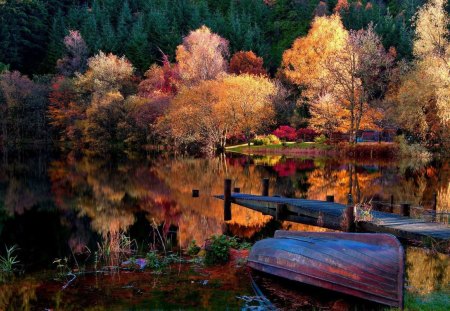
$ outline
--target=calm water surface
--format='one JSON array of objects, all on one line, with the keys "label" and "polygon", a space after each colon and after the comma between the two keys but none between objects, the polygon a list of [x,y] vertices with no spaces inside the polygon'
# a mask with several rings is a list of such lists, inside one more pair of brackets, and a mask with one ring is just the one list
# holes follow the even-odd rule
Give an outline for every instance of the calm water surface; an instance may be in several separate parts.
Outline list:
[{"label": "calm water surface", "polygon": [[[173,248],[186,248],[193,239],[200,245],[213,234],[228,233],[251,241],[273,235],[274,230],[282,228],[294,230],[323,230],[319,228],[287,222],[277,222],[266,216],[239,206],[232,206],[232,220],[224,222],[222,202],[212,197],[223,192],[223,178],[232,178],[236,187],[241,187],[241,192],[257,194],[261,193],[261,178],[270,178],[270,193],[321,200],[331,194],[335,196],[335,201],[345,203],[350,191],[356,200],[362,202],[377,197],[387,201],[392,194],[396,201],[433,208],[435,193],[437,197],[437,212],[448,213],[450,200],[450,161],[437,161],[422,168],[411,168],[411,163],[379,161],[353,162],[337,159],[318,158],[312,159],[292,159],[279,156],[252,157],[231,155],[210,159],[176,158],[165,157],[97,159],[70,155],[62,157],[53,157],[46,155],[17,156],[3,161],[0,170],[0,246],[18,244],[20,261],[26,274],[11,284],[0,285],[0,310],[19,306],[23,309],[32,308],[89,309],[94,306],[98,309],[137,310],[141,308],[182,309],[237,309],[245,307],[245,301],[235,296],[252,295],[251,283],[246,273],[225,273],[226,277],[218,271],[207,271],[209,283],[204,285],[205,273],[193,267],[169,272],[162,277],[144,273],[137,276],[131,273],[88,275],[79,278],[63,292],[47,271],[56,270],[53,261],[57,258],[80,258],[105,240],[124,232],[139,244],[140,249],[144,250],[154,243],[156,229]],[[407,247],[407,290],[422,293],[450,289],[450,268],[448,255],[432,254],[421,249]],[[200,189],[200,198],[192,198],[191,189]]]}]

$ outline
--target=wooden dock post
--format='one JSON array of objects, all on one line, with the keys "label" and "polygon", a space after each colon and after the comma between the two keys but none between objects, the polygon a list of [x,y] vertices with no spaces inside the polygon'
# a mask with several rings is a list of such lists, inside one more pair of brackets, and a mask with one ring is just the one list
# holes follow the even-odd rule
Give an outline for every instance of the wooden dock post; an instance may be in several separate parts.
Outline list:
[{"label": "wooden dock post", "polygon": [[435,222],[436,222],[437,218],[437,194],[435,191],[434,196],[433,208],[432,221]]},{"label": "wooden dock post", "polygon": [[410,215],[410,204],[408,203],[403,203],[401,204],[400,205],[400,215],[409,217]]},{"label": "wooden dock post", "polygon": [[269,178],[263,178],[262,181],[262,196],[269,196]]},{"label": "wooden dock post", "polygon": [[224,221],[232,220],[231,219],[231,188],[232,180],[230,179],[225,179],[224,182]]},{"label": "wooden dock post", "polygon": [[192,192],[192,197],[196,198],[199,197],[199,190],[195,189],[193,189]]},{"label": "wooden dock post", "polygon": [[286,215],[287,209],[287,208],[286,204],[277,204],[276,207],[276,211],[275,220],[279,221],[284,220]]},{"label": "wooden dock post", "polygon": [[392,213],[393,213],[394,209],[394,197],[392,194],[390,198],[390,203],[389,212]]},{"label": "wooden dock post", "polygon": [[341,224],[342,230],[349,232],[351,232],[355,231],[355,208],[353,198],[351,193],[349,193],[348,196],[348,201],[347,206],[344,211],[343,220]]},{"label": "wooden dock post", "polygon": [[236,193],[240,193],[240,188],[238,187],[234,187],[233,192]]},{"label": "wooden dock post", "polygon": [[327,195],[326,197],[326,201],[329,202],[334,202],[334,195]]}]

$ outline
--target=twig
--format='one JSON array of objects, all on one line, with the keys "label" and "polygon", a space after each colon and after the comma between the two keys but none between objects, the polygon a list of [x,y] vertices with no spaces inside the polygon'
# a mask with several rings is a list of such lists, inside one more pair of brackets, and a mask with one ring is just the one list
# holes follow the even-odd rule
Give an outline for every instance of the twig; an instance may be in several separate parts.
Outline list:
[{"label": "twig", "polygon": [[76,275],[71,272],[66,275],[71,276],[72,276],[72,280],[71,278],[62,288],[62,290],[64,290],[76,279]]}]

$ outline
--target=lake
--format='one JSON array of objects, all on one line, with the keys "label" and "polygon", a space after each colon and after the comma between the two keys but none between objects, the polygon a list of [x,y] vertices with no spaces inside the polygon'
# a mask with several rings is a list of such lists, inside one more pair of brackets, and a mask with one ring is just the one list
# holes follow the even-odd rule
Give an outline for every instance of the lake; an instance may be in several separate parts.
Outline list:
[{"label": "lake", "polygon": [[[243,193],[261,194],[261,178],[270,178],[270,194],[324,200],[327,195],[334,195],[336,202],[346,203],[349,192],[357,202],[367,202],[374,198],[389,202],[392,195],[396,202],[409,202],[414,206],[423,206],[427,209],[436,209],[439,221],[448,222],[450,199],[450,162],[442,159],[420,168],[416,163],[375,160],[359,161],[322,157],[310,158],[287,158],[280,156],[245,156],[233,154],[209,159],[161,156],[129,156],[104,159],[69,154],[64,156],[43,154],[19,155],[3,160],[0,170],[0,247],[18,245],[18,254],[23,274],[14,281],[0,286],[0,309],[35,308],[87,309],[97,305],[97,310],[137,310],[151,306],[162,309],[241,309],[246,307],[246,300],[235,297],[253,295],[250,280],[245,273],[227,273],[219,269],[194,267],[175,269],[157,276],[146,272],[140,274],[124,272],[116,273],[86,274],[77,278],[66,290],[62,291],[60,282],[53,280],[56,269],[55,259],[68,258],[69,266],[92,260],[94,252],[102,242],[125,235],[135,242],[137,248],[144,251],[162,244],[173,250],[186,249],[193,239],[199,245],[213,235],[225,233],[251,242],[269,236],[277,229],[320,231],[324,229],[294,223],[273,221],[271,217],[239,206],[232,205],[232,220],[224,222],[223,202],[212,196],[223,193],[223,179],[232,178],[234,187],[239,187]],[[449,256],[410,246],[406,248],[407,262],[407,291],[425,294],[440,290],[450,290],[450,267]],[[198,198],[191,197],[193,188],[201,191]],[[412,208],[413,215],[421,215],[422,209]]]}]

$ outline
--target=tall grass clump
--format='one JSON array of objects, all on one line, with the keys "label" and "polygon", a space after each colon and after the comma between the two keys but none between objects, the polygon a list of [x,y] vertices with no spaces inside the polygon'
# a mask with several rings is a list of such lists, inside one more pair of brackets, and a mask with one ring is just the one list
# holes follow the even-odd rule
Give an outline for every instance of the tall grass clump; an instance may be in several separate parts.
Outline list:
[{"label": "tall grass clump", "polygon": [[5,246],[6,252],[5,256],[0,256],[0,280],[2,280],[7,277],[13,275],[16,266],[19,262],[18,258],[16,254],[17,250],[19,249],[17,245],[12,245],[14,246],[7,248],[9,247]]}]

